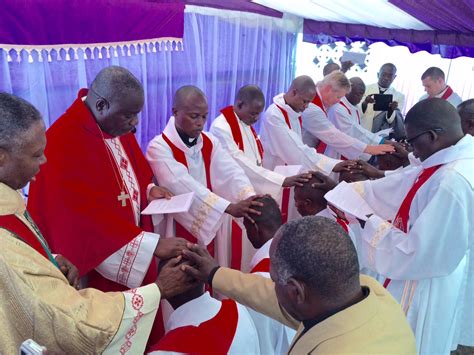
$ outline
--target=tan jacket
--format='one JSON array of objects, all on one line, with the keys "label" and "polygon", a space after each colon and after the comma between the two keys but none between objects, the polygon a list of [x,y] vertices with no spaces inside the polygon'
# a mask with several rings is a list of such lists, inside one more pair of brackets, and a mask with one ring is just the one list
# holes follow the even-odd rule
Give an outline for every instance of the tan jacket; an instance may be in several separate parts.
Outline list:
[{"label": "tan jacket", "polygon": [[289,326],[298,330],[288,354],[416,354],[415,338],[400,307],[393,297],[376,280],[361,274],[361,284],[370,289],[369,296],[360,302],[326,319],[309,330],[300,338],[303,327],[302,323],[292,318],[279,304],[275,294],[273,281],[254,274],[246,274],[226,268],[220,268],[215,274],[212,285],[213,289]]},{"label": "tan jacket", "polygon": [[[114,337],[121,323],[124,312],[124,297],[122,293],[105,293],[92,289],[77,291],[69,285],[67,280],[63,275],[51,262],[22,241],[16,238],[8,231],[0,227],[0,354],[18,354],[19,345],[25,340],[31,338],[52,351],[60,351],[73,354],[89,354],[102,352]],[[0,215],[17,214],[24,221],[22,214],[26,208],[20,194],[0,182]]]}]

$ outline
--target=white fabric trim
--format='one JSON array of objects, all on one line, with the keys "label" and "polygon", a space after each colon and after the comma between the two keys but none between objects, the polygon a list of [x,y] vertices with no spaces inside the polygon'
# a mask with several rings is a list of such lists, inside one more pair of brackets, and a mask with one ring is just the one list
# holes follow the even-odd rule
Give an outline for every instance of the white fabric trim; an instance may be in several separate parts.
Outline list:
[{"label": "white fabric trim", "polygon": [[140,286],[147,272],[160,237],[158,234],[147,232],[142,232],[130,242],[102,262],[95,270],[104,277],[108,279],[131,288]]}]

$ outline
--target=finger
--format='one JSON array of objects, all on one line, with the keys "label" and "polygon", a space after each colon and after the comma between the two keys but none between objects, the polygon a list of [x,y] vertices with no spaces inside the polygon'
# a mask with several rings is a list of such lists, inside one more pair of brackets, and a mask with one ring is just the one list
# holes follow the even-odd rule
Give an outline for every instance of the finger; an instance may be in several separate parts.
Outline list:
[{"label": "finger", "polygon": [[257,201],[252,201],[250,204],[250,206],[258,206],[262,207],[265,205],[261,202]]},{"label": "finger", "polygon": [[249,214],[245,214],[244,217],[245,218],[249,220],[252,224],[256,224],[255,220],[252,218],[251,217]]},{"label": "finger", "polygon": [[189,265],[182,265],[181,268],[181,270],[194,279],[202,280],[203,279],[203,275],[200,271],[193,267]]},{"label": "finger", "polygon": [[248,208],[246,212],[248,214],[261,215],[261,211],[258,211],[251,208]]}]

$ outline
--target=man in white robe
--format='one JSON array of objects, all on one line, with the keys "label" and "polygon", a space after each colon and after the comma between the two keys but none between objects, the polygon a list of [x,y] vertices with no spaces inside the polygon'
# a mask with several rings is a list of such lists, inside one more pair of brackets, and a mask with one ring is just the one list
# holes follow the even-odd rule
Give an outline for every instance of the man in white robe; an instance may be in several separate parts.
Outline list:
[{"label": "man in white robe", "polygon": [[372,132],[373,119],[383,111],[374,111],[374,102],[373,94],[393,95],[393,99],[389,109],[386,114],[386,120],[390,123],[396,119],[396,110],[402,110],[405,103],[405,95],[391,86],[396,77],[397,68],[391,63],[386,63],[381,66],[378,75],[378,82],[367,86],[361,107],[364,114],[361,120],[362,126]]},{"label": "man in white robe", "polygon": [[150,143],[147,150],[147,158],[160,185],[166,187],[174,194],[195,193],[189,212],[167,216],[160,228],[165,236],[180,235],[191,241],[210,246],[215,237],[215,256],[219,262],[236,268],[245,267],[253,254],[251,250],[242,250],[242,242],[245,238],[242,234],[242,230],[234,224],[232,218],[249,217],[254,211],[251,207],[259,204],[252,201],[255,192],[245,173],[234,160],[222,147],[218,140],[202,131],[207,118],[208,108],[206,97],[202,91],[192,86],[184,86],[176,92],[173,104],[173,115],[161,135],[155,137]]},{"label": "man in white robe", "polygon": [[[261,207],[256,207],[262,214],[254,218],[254,223],[248,220],[244,221],[248,237],[253,246],[257,250],[251,262],[251,273],[255,273],[270,279],[270,247],[273,237],[282,224],[282,220],[279,208],[275,200],[269,195],[256,199],[264,205]],[[295,335],[294,330],[250,308],[248,308],[256,326],[259,335],[260,351],[261,354],[286,354]]]},{"label": "man in white robe", "polygon": [[461,97],[456,93],[453,90],[450,86],[446,84],[444,72],[440,68],[436,67],[430,67],[422,74],[421,79],[424,88],[426,92],[420,99],[420,101],[425,99],[434,97],[441,98],[447,101],[451,104],[456,108],[462,101]]},{"label": "man in white robe", "polygon": [[151,347],[149,354],[171,354],[182,353],[201,354],[212,353],[237,355],[244,354],[259,354],[259,340],[256,327],[246,307],[232,300],[221,301],[211,297],[210,293],[204,290],[204,285],[201,281],[192,289],[168,299],[168,301],[174,310],[165,324],[166,335],[156,345]]},{"label": "man in white robe", "polygon": [[[394,150],[392,146],[379,144],[380,139],[375,145],[371,145],[347,134],[337,128],[328,118],[328,110],[342,99],[351,89],[351,84],[345,75],[339,71],[335,71],[324,77],[322,81],[317,84],[316,89],[316,94],[314,98],[302,115],[303,137],[303,142],[311,147],[315,147],[318,153],[324,154],[338,159],[342,155],[343,159],[359,159],[363,154],[374,155],[383,154]],[[368,160],[369,156],[365,155],[365,159]]]},{"label": "man in white robe", "polygon": [[359,256],[364,266],[373,270],[385,278],[384,285],[400,303],[415,333],[418,352],[424,354],[447,354],[459,344],[474,345],[474,334],[473,327],[474,311],[472,294],[468,295],[465,290],[472,290],[472,250],[474,234],[474,141],[473,137],[462,132],[459,116],[454,108],[443,99],[434,98],[420,101],[408,112],[405,123],[409,142],[413,147],[415,156],[421,160],[421,164],[408,167],[378,180],[353,183],[353,188],[369,205],[376,212],[367,219],[359,240]]},{"label": "man in white robe", "polygon": [[[354,77],[350,79],[351,87],[351,91],[341,98],[339,102],[330,107],[328,111],[328,118],[336,128],[350,136],[368,145],[376,145],[384,143],[384,138],[364,128],[361,124],[362,111],[358,105],[364,96],[366,87],[363,81],[358,77]],[[331,157],[340,159],[341,154],[332,146],[328,146],[326,149],[325,154]],[[360,157],[365,160],[369,159],[371,155],[365,154]]]}]

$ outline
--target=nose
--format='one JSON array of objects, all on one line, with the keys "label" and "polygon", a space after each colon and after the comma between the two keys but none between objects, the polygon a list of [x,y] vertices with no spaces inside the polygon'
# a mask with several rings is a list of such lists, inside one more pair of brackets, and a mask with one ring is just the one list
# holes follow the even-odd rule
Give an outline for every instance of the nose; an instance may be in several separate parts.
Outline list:
[{"label": "nose", "polygon": [[41,157],[40,162],[39,164],[41,165],[46,163],[47,161],[47,159],[45,155],[43,153],[42,159]]},{"label": "nose", "polygon": [[138,120],[138,115],[134,115],[131,121],[130,120],[130,125],[134,126],[138,125],[139,119]]}]

